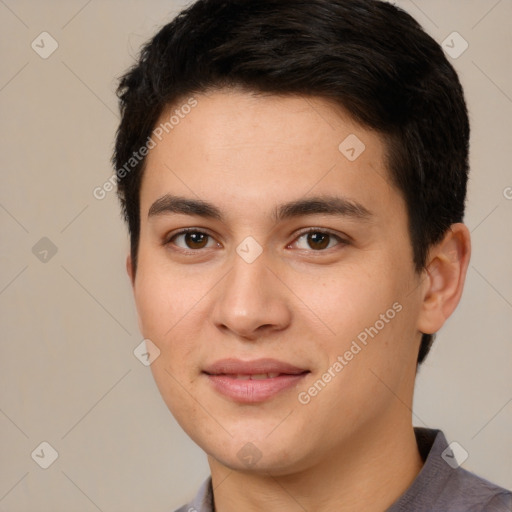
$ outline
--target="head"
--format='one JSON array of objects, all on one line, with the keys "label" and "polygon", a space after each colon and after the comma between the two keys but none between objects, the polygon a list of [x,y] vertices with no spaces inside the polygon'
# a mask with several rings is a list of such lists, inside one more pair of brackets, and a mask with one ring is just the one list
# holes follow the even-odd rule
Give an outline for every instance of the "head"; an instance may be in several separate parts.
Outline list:
[{"label": "head", "polygon": [[[161,29],[144,47],[137,64],[122,77],[118,91],[122,115],[113,160],[118,175],[118,194],[129,229],[131,245],[127,266],[133,283],[142,333],[157,345],[162,355],[151,366],[166,402],[190,435],[204,446],[203,433],[190,426],[190,417],[205,413],[189,398],[196,392],[233,422],[227,427],[240,442],[280,420],[272,407],[284,397],[264,404],[268,414],[263,420],[249,405],[250,428],[203,381],[205,365],[233,353],[247,359],[268,355],[285,360],[290,357],[316,379],[330,369],[333,384],[307,406],[324,418],[326,403],[336,404],[336,388],[354,380],[366,367],[362,385],[369,397],[380,384],[368,373],[387,375],[396,389],[413,379],[416,368],[426,357],[435,333],[456,306],[462,290],[461,282],[450,282],[450,265],[457,256],[462,282],[469,257],[467,233],[459,225],[463,220],[468,168],[469,123],[461,84],[441,48],[407,13],[388,3],[371,0],[262,1],[258,2],[199,0]],[[380,345],[359,347],[363,354],[336,374],[333,357],[362,344],[365,331],[367,343],[375,334]],[[290,237],[307,217],[309,226],[327,225],[332,236],[303,235],[298,246]],[[370,415],[354,412],[353,423],[363,425],[384,410],[385,404],[377,399]],[[250,236],[248,250],[259,254],[250,264],[235,249]],[[320,258],[304,254],[323,239],[329,252]],[[194,235],[176,235],[179,227],[198,227]],[[189,386],[191,394],[168,391],[172,386]],[[358,403],[355,391],[349,391],[346,405]],[[290,430],[304,428],[299,413]],[[322,200],[334,196],[344,198],[341,205]],[[342,221],[331,213],[343,210]],[[344,428],[333,420],[328,427]],[[212,421],[210,431],[221,427]]]}]

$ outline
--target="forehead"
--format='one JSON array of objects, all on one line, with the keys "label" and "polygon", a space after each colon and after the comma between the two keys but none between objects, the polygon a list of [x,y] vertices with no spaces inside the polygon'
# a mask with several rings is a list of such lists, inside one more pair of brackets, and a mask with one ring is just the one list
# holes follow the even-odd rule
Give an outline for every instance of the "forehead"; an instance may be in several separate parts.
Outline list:
[{"label": "forehead", "polygon": [[385,160],[385,147],[380,135],[361,126],[339,107],[326,100],[314,97],[260,95],[230,90],[224,90],[194,96],[166,109],[157,123],[152,138],[155,143],[147,157],[141,192],[141,209],[143,217],[148,213],[152,203],[164,194],[180,195],[204,199],[215,204],[226,205],[238,214],[261,211],[264,205],[279,204],[310,195],[316,196],[336,193],[354,198],[357,202],[383,208],[400,194],[390,183]]}]

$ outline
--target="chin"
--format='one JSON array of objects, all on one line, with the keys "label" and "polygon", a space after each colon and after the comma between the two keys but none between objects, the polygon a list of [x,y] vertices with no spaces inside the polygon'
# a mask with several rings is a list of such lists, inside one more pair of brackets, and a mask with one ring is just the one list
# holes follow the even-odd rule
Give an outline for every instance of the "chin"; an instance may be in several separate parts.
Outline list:
[{"label": "chin", "polygon": [[283,437],[268,435],[271,430],[262,430],[259,435],[243,435],[239,433],[228,440],[222,439],[206,439],[203,432],[199,438],[193,439],[208,455],[224,466],[234,471],[255,474],[281,476],[297,472],[311,465],[313,459],[314,449],[305,445],[303,438],[298,431],[296,436],[287,435]]}]

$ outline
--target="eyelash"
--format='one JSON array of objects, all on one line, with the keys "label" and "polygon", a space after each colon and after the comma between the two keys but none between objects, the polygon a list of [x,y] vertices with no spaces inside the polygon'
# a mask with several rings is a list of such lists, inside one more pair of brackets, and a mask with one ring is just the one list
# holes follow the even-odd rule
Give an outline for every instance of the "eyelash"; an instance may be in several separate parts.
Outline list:
[{"label": "eyelash", "polygon": [[[349,245],[349,241],[329,230],[322,228],[309,228],[300,232],[291,243],[286,246],[287,248],[301,238],[310,234],[318,234],[327,235],[333,238],[338,242],[335,246],[342,245]],[[213,239],[215,238],[209,233],[197,228],[186,228],[165,238],[163,242],[164,247],[172,244],[173,240],[182,235],[189,233],[203,234]],[[185,249],[178,247],[177,250],[185,254],[196,254],[205,249]],[[311,249],[297,249],[304,251],[304,250],[315,253],[319,253],[326,252],[334,247],[329,247],[329,248],[317,250]]]}]

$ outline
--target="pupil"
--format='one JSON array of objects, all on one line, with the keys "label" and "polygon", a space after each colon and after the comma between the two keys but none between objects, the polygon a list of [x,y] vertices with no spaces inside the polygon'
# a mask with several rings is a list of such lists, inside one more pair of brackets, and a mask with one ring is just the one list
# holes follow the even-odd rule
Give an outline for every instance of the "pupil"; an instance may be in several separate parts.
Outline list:
[{"label": "pupil", "polygon": [[189,247],[193,249],[201,248],[205,245],[204,243],[206,239],[207,235],[203,233],[191,232],[192,233],[187,233],[185,236],[186,242]]},{"label": "pupil", "polygon": [[323,249],[328,246],[329,240],[329,236],[328,234],[318,233],[312,233],[308,235],[308,242],[313,249]]}]

